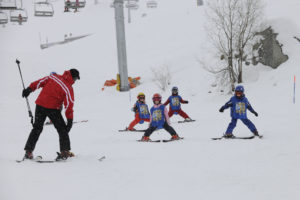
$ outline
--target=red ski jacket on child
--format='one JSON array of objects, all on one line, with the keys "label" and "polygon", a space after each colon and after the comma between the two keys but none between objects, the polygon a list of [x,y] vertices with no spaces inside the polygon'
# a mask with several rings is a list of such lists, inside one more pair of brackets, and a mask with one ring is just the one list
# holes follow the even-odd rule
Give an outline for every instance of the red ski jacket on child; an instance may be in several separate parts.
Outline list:
[{"label": "red ski jacket on child", "polygon": [[63,75],[54,74],[43,78],[31,83],[29,87],[30,87],[32,91],[35,91],[36,89],[43,88],[37,99],[35,103],[40,106],[50,109],[55,109],[59,110],[61,107],[63,103],[65,107],[65,115],[67,119],[73,119],[74,92],[73,91],[72,85],[74,84],[74,81],[69,70],[65,71]]}]

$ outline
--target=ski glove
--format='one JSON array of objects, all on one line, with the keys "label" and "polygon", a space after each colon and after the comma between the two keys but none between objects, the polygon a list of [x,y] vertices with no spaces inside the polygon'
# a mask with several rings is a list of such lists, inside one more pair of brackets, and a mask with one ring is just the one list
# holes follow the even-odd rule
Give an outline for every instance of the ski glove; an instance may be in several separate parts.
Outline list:
[{"label": "ski glove", "polygon": [[258,117],[258,113],[254,111],[253,114],[257,117]]},{"label": "ski glove", "polygon": [[25,98],[29,96],[29,95],[32,91],[30,87],[27,87],[27,88],[23,90],[22,95],[23,99],[25,96]]},{"label": "ski glove", "polygon": [[184,101],[185,104],[188,104],[190,102],[188,101]]},{"label": "ski glove", "polygon": [[136,106],[131,109],[133,112],[137,112],[138,110],[138,108]]},{"label": "ski glove", "polygon": [[222,106],[219,110],[219,112],[224,112],[224,108]]},{"label": "ski glove", "polygon": [[73,123],[73,119],[67,119],[67,124],[66,128],[68,133],[69,133],[72,127]]}]

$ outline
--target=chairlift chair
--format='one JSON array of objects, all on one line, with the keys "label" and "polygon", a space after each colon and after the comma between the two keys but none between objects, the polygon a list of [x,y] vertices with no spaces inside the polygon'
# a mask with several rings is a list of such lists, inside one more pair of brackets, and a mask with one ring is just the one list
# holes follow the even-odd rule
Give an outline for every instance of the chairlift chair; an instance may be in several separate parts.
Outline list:
[{"label": "chairlift chair", "polygon": [[139,5],[135,2],[132,2],[128,3],[124,6],[127,8],[129,8],[133,10],[137,10],[139,7]]},{"label": "chairlift chair", "polygon": [[65,0],[65,7],[74,9],[78,8],[82,8],[85,7],[86,3],[86,0],[78,0],[78,5],[76,0]]},{"label": "chairlift chair", "polygon": [[157,2],[153,0],[149,0],[148,2],[147,0],[147,7],[150,8],[157,8]]},{"label": "chairlift chair", "polygon": [[17,7],[16,0],[0,0],[0,9],[3,10],[13,10],[17,9]]},{"label": "chairlift chair", "polygon": [[8,17],[6,13],[2,12],[0,12],[0,24],[7,24],[8,22]]},{"label": "chairlift chair", "polygon": [[37,2],[34,4],[34,8],[35,16],[47,16],[52,17],[54,15],[54,11],[53,6],[50,2],[49,4],[46,0],[46,2]]},{"label": "chairlift chair", "polygon": [[10,21],[13,22],[18,22],[20,23],[27,22],[28,18],[28,16],[26,10],[22,9],[19,9],[15,10],[11,10],[10,13]]}]

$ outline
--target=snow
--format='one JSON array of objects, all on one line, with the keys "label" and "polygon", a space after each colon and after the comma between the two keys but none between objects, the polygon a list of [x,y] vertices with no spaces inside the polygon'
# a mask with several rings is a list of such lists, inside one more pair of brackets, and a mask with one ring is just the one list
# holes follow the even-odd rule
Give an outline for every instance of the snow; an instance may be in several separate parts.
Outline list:
[{"label": "snow", "polygon": [[[159,1],[157,9],[147,9],[146,2],[139,1],[140,8],[132,12],[132,24],[126,24],[129,76],[142,76],[142,85],[128,93],[119,93],[113,88],[101,89],[105,80],[115,78],[118,69],[116,52],[114,13],[109,0],[102,0],[95,6],[91,0],[77,13],[63,13],[64,1],[52,2],[56,14],[50,18],[42,18],[34,17],[34,4],[30,1],[23,1],[28,14],[28,21],[22,25],[10,23],[0,29],[0,89],[1,93],[0,104],[0,199],[7,200],[51,200],[56,199],[89,200],[104,199],[108,200],[129,199],[143,199],[147,200],[160,199],[196,199],[217,200],[221,199],[266,200],[295,200],[300,194],[300,162],[299,155],[300,105],[296,96],[296,105],[292,102],[293,82],[294,75],[300,77],[299,58],[300,45],[292,36],[300,36],[299,25],[299,16],[300,2],[296,0],[265,0],[266,19],[279,34],[278,38],[289,57],[288,61],[275,70],[262,66],[252,66],[245,69],[245,94],[260,117],[247,113],[264,138],[249,140],[229,140],[213,141],[209,138],[220,136],[225,130],[230,120],[228,109],[222,114],[217,110],[231,97],[216,91],[211,85],[214,81],[211,75],[201,68],[197,59],[208,56],[206,32],[203,27],[205,5],[197,8],[196,1],[167,0]],[[21,96],[22,87],[15,59],[20,59],[25,85],[55,71],[61,75],[65,69],[76,68],[80,71],[81,80],[74,84],[75,98],[75,121],[89,119],[87,123],[74,124],[70,134],[72,150],[78,157],[63,163],[42,164],[29,162],[18,163],[14,160],[22,158],[24,146],[31,128],[25,101]],[[120,133],[116,130],[124,128],[133,120],[133,114],[130,110],[135,100],[137,94],[141,91],[145,93],[148,104],[152,106],[151,95],[157,92],[161,93],[164,101],[170,95],[170,91],[161,92],[152,79],[151,68],[157,68],[168,65],[172,75],[172,85],[178,86],[180,95],[190,103],[182,107],[197,122],[181,124],[173,123],[181,119],[177,116],[171,118],[173,127],[184,140],[170,143],[139,143],[135,141],[141,138],[141,133]],[[34,155],[42,155],[45,160],[54,159],[59,148],[57,131],[51,126],[45,126],[36,147]],[[79,35],[92,34],[91,36],[70,43],[40,50],[39,34],[54,41],[63,40],[65,34]],[[234,133],[239,136],[250,136],[251,132],[239,121]],[[161,130],[152,134],[151,139],[166,139],[170,137],[165,131]],[[39,92],[29,95],[30,106],[34,112],[34,102]],[[106,159],[100,163],[97,159],[104,155]],[[146,129],[147,123],[136,127]]]}]

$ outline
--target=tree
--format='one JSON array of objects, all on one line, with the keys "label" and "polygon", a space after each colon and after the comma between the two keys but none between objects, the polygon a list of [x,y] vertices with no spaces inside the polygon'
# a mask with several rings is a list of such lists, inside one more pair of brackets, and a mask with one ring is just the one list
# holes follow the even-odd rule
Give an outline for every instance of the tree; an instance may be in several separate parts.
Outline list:
[{"label": "tree", "polygon": [[236,49],[238,52],[237,56],[238,64],[238,83],[241,83],[243,79],[242,78],[242,73],[243,61],[245,61],[252,48],[248,49],[248,53],[246,47],[250,44],[251,44],[251,40],[253,40],[260,26],[260,20],[262,16],[262,5],[260,1],[261,0],[244,0],[239,2],[242,5],[239,5],[237,10],[238,16],[240,20],[237,26],[237,38]]},{"label": "tree", "polygon": [[243,79],[242,73],[243,63],[250,53],[249,49],[249,45],[254,38],[255,34],[260,26],[260,19],[262,15],[263,7],[260,0],[210,0],[207,4],[206,17],[207,15],[207,23],[206,28],[210,40],[214,47],[214,51],[217,56],[221,58],[223,64],[220,66],[209,67],[209,71],[216,74],[222,74],[222,76],[228,78],[231,88],[234,89],[234,85],[236,82],[241,83]]}]

